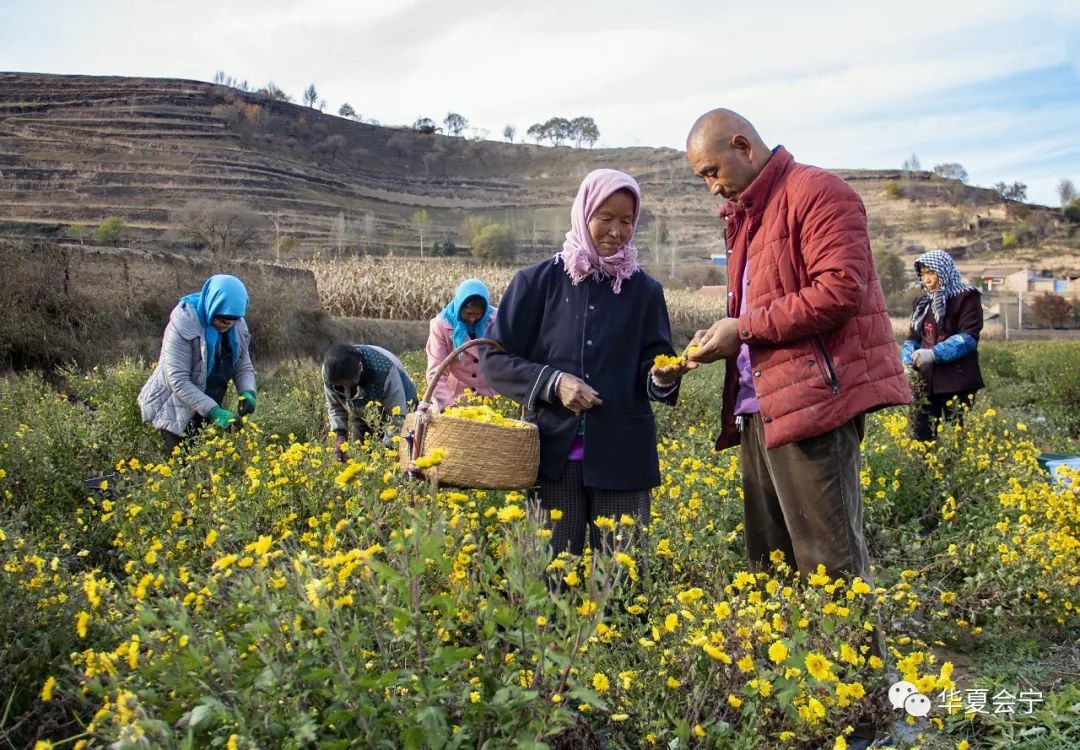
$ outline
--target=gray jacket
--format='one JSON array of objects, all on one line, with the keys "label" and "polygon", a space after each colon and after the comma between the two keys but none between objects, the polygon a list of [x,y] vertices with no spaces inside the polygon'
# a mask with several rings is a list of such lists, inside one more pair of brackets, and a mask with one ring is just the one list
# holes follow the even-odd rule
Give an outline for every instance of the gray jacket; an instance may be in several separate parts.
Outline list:
[{"label": "gray jacket", "polygon": [[[173,310],[165,331],[157,366],[138,396],[143,422],[152,422],[155,428],[182,435],[196,412],[206,417],[218,403],[205,394],[207,377],[206,366],[206,346],[204,330],[195,310],[185,303],[180,303]],[[249,355],[250,333],[245,321],[241,319],[236,322],[238,353],[233,378],[237,392],[256,391],[255,373]]]}]

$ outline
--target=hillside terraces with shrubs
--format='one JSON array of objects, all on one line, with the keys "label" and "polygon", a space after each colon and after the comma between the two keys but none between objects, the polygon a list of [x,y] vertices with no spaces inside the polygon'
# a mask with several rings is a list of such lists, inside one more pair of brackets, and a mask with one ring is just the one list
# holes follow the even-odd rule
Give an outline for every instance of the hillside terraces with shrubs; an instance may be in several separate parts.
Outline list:
[{"label": "hillside terraces with shrubs", "polygon": [[[486,141],[416,131],[410,127],[382,127],[223,85],[180,80],[0,73],[0,236],[86,240],[107,217],[116,217],[131,229],[124,242],[143,247],[194,249],[178,214],[189,201],[238,202],[257,225],[256,239],[240,251],[245,256],[308,258],[316,253],[419,253],[419,236],[410,218],[420,209],[429,213],[425,245],[461,240],[460,229],[469,216],[505,226],[514,238],[518,262],[545,256],[561,243],[571,200],[582,175],[596,167],[615,167],[635,175],[646,196],[638,243],[655,263],[704,259],[722,249],[722,235],[714,215],[716,204],[689,170],[682,152],[664,148],[591,149]],[[904,252],[917,247],[951,247],[968,254],[999,253],[1005,233],[1013,232],[1019,250],[1060,248],[1064,231],[1058,213],[1002,201],[998,194],[921,170],[840,170],[867,204],[874,249]]]}]

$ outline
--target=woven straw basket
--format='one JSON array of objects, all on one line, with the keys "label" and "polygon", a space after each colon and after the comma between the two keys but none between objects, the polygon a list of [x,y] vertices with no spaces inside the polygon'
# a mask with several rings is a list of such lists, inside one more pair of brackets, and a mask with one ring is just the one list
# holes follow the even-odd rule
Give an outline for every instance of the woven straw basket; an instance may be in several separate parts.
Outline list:
[{"label": "woven straw basket", "polygon": [[[440,484],[466,488],[493,489],[519,489],[532,487],[537,479],[540,451],[538,428],[532,424],[522,427],[510,427],[441,415],[414,412],[407,416],[401,432],[400,458],[402,470],[429,479],[436,479]],[[501,344],[489,339],[478,338],[467,342],[450,353],[436,371],[424,395],[424,401],[429,402],[441,374],[460,353],[473,346],[486,345],[502,350]],[[419,457],[430,454],[437,448],[445,449],[447,455],[440,465],[424,470],[418,470],[413,462]]]}]

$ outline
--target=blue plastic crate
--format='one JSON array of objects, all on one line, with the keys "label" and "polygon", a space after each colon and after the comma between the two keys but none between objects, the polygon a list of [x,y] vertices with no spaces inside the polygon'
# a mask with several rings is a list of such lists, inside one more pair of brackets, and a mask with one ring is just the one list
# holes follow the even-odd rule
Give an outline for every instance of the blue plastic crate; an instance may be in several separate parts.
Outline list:
[{"label": "blue plastic crate", "polygon": [[1080,472],[1080,456],[1061,454],[1042,453],[1037,459],[1038,462],[1043,469],[1048,472],[1055,483],[1062,484],[1066,482],[1065,476],[1059,474],[1059,469],[1065,467],[1076,472]]}]

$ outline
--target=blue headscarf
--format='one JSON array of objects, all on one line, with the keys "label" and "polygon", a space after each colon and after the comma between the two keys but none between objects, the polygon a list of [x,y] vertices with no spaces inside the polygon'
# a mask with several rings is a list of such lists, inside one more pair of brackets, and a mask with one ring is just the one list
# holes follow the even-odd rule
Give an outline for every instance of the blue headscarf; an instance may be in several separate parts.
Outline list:
[{"label": "blue headscarf", "polygon": [[[440,314],[453,328],[453,343],[455,348],[465,343],[470,338],[484,337],[492,314],[488,288],[480,279],[468,279],[458,286],[454,297]],[[483,299],[486,305],[483,316],[474,324],[468,325],[460,319],[460,312],[466,301],[473,297],[479,297]]]},{"label": "blue headscarf", "polygon": [[[212,326],[213,316],[220,315],[243,317],[248,303],[248,293],[242,282],[232,275],[213,275],[205,282],[201,291],[186,295],[180,299],[180,303],[185,303],[195,310],[203,327],[206,345],[207,373],[212,371],[220,336],[219,332]],[[235,324],[226,333],[232,354],[233,364],[237,361],[239,354]]]}]

